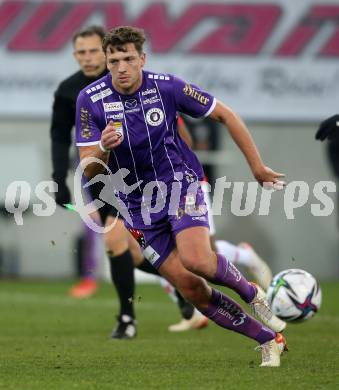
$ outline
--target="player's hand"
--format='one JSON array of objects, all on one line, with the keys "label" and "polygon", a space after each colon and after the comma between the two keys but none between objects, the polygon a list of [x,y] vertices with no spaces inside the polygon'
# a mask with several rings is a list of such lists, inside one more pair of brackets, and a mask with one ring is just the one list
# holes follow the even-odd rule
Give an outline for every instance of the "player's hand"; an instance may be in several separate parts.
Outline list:
[{"label": "player's hand", "polygon": [[337,138],[339,138],[339,115],[334,115],[330,117],[321,122],[317,131],[315,137],[318,140],[324,141],[327,137],[328,140],[333,140]]},{"label": "player's hand", "polygon": [[281,180],[285,175],[286,174],[276,172],[274,171],[270,168],[266,166],[262,166],[260,169],[253,173],[256,179],[259,183],[260,185],[267,189],[275,189],[279,190],[283,189],[286,184],[285,181]]},{"label": "player's hand", "polygon": [[114,121],[110,121],[102,132],[101,139],[101,146],[108,151],[113,149],[120,145],[123,139],[122,139],[121,135],[117,133],[114,127],[113,122]]},{"label": "player's hand", "polygon": [[71,203],[71,196],[70,191],[65,182],[58,183],[58,191],[54,193],[55,195],[55,200],[58,205],[62,207],[66,207],[64,205],[68,203]]}]

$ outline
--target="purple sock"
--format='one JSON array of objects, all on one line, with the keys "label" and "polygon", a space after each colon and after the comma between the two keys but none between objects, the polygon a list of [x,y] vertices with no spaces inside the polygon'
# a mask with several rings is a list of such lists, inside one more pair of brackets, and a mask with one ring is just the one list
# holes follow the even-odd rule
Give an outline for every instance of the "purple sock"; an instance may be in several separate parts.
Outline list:
[{"label": "purple sock", "polygon": [[212,295],[207,309],[200,312],[220,326],[234,331],[255,340],[260,344],[264,343],[275,338],[276,334],[275,332],[268,328],[251,316],[246,313],[235,301],[223,294],[218,290],[212,289]]},{"label": "purple sock", "polygon": [[247,303],[251,302],[255,296],[256,292],[255,288],[252,284],[248,282],[238,269],[221,254],[217,254],[217,271],[213,279],[209,280],[215,284],[225,286],[230,288],[237,292],[243,300]]},{"label": "purple sock", "polygon": [[98,238],[99,240],[98,234],[91,229],[85,224],[84,238],[83,259],[83,263],[82,267],[83,271],[83,276],[86,278],[91,278],[95,279],[95,272],[97,263],[98,251]]}]

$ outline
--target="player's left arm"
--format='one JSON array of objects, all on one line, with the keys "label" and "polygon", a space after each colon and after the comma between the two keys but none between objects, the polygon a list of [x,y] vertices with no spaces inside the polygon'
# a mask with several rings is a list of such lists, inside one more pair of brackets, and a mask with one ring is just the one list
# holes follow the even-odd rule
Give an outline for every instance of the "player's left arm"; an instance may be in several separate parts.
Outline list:
[{"label": "player's left arm", "polygon": [[258,150],[250,133],[247,127],[240,117],[230,108],[218,100],[216,104],[209,116],[210,118],[221,123],[228,128],[230,134],[244,155],[255,177],[260,184],[266,183],[284,183],[279,180],[285,175],[274,171],[272,169],[264,165]]},{"label": "player's left arm", "polygon": [[191,135],[182,117],[180,116],[179,115],[177,122],[177,126],[178,132],[180,136],[187,145],[191,148],[193,147],[193,140]]}]

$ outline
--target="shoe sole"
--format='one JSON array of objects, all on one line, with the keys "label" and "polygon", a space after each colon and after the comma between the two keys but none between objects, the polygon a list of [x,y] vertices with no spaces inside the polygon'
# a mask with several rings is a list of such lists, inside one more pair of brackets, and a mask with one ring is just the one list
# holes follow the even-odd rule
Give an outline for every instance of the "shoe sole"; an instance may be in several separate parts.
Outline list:
[{"label": "shoe sole", "polygon": [[208,318],[204,317],[206,318],[202,318],[196,326],[192,327],[194,329],[198,329],[196,330],[202,329],[208,326]]}]

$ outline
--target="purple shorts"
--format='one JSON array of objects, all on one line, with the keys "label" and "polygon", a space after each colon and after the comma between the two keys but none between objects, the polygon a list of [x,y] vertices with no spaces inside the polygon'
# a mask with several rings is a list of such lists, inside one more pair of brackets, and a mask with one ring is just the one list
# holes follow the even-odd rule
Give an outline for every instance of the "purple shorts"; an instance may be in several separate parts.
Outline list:
[{"label": "purple shorts", "polygon": [[204,198],[204,194],[199,186],[196,197],[189,194],[181,197],[176,215],[167,215],[151,225],[140,228],[134,228],[130,226],[125,222],[127,228],[133,236],[138,242],[142,249],[145,257],[155,268],[159,268],[176,246],[175,239],[176,235],[183,230],[188,228],[200,226],[209,228],[208,216],[208,212]]}]

